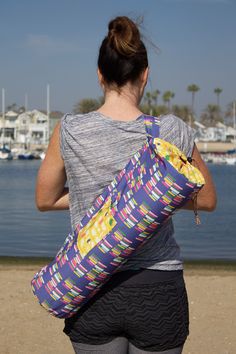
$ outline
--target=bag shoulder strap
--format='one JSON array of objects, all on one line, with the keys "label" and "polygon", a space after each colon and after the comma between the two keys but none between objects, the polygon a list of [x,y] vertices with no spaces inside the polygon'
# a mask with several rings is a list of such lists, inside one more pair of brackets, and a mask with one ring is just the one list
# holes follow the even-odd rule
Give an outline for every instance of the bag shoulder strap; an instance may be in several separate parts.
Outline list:
[{"label": "bag shoulder strap", "polygon": [[144,118],[145,125],[146,131],[148,136],[152,138],[156,138],[159,137],[160,133],[160,117],[156,117],[148,115],[145,115]]}]

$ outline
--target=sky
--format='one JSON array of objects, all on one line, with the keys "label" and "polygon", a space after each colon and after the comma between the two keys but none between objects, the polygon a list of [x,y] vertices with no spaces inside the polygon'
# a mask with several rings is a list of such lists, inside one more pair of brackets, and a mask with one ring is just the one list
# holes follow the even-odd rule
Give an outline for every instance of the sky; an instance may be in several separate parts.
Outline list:
[{"label": "sky", "polygon": [[187,90],[187,86],[195,82],[201,89],[196,95],[195,110],[199,116],[208,103],[216,103],[215,88],[220,87],[223,91],[219,98],[223,111],[236,97],[236,0],[92,0],[43,0],[39,1],[25,0],[0,0],[0,88],[5,88],[6,106],[15,103],[20,106],[25,105],[25,94],[28,98],[28,109],[46,109],[46,86],[50,83],[50,102],[51,110],[59,110],[63,112],[71,112],[75,103],[84,98],[99,98],[102,94],[97,78],[97,57],[100,44],[107,32],[108,21],[117,16],[125,15],[135,19],[142,17],[143,21],[141,30],[148,51],[150,74],[146,90],[150,91],[158,89],[162,92],[170,90],[175,93],[173,104],[191,104],[191,95]]}]

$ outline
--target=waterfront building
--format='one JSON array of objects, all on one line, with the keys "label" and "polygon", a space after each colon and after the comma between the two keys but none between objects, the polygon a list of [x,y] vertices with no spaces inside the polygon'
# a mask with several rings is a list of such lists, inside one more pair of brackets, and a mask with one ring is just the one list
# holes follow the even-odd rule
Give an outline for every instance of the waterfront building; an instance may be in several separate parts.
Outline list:
[{"label": "waterfront building", "polygon": [[[35,110],[19,113],[9,110],[5,115],[5,120],[0,115],[0,145],[6,144],[9,146],[29,148],[40,147],[44,150],[48,143],[50,137],[56,125],[64,113],[57,111],[50,112],[50,118],[48,123],[48,116],[45,111],[41,111],[34,109]],[[218,142],[227,143],[234,142],[236,134],[236,129],[219,122],[213,127],[207,127],[198,121],[194,121],[194,127],[196,131],[196,137],[198,142]]]},{"label": "waterfront building", "polygon": [[16,138],[15,143],[23,143],[27,146],[32,145],[30,144],[37,145],[43,145],[47,143],[48,139],[48,116],[43,113],[37,110],[32,110],[34,111],[29,111],[21,113],[18,117],[16,121]]},{"label": "waterfront building", "polygon": [[197,139],[198,141],[209,142],[233,142],[234,138],[236,135],[236,129],[235,129],[220,122],[216,123],[214,127],[207,127],[203,125],[203,124],[196,121],[194,123],[194,127],[197,133]]},{"label": "waterfront building", "polygon": [[46,147],[48,143],[50,137],[57,123],[62,117],[63,113],[55,111],[56,112],[51,112],[49,122],[48,121],[48,117],[46,113],[35,109],[34,110],[25,112],[19,113],[12,111],[7,111],[4,117],[0,116],[0,145],[6,144],[9,146],[21,147],[23,146],[28,148],[29,147],[39,146]]},{"label": "waterfront building", "polygon": [[3,134],[4,136],[4,142],[8,143],[13,140],[15,140],[15,130],[16,122],[18,115],[19,114],[13,111],[8,111],[5,115],[5,119],[4,123],[2,118],[0,121],[0,133],[3,140]]},{"label": "waterfront building", "polygon": [[31,111],[27,111],[19,114],[15,112],[11,111],[6,113],[4,122],[2,118],[0,121],[0,125],[1,141],[7,144],[12,145],[21,145],[23,144],[27,146],[30,144],[37,145],[45,145],[48,141],[48,119],[47,115],[37,110],[33,110]]}]

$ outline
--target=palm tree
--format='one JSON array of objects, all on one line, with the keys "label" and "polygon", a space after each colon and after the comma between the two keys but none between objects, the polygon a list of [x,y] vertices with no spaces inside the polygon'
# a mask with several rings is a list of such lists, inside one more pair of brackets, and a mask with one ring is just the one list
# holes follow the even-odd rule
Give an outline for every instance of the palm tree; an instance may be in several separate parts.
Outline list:
[{"label": "palm tree", "polygon": [[16,103],[12,103],[14,104],[11,104],[6,107],[6,111],[12,111],[16,112],[17,111],[17,107],[18,107]]},{"label": "palm tree", "polygon": [[87,113],[95,110],[99,108],[101,104],[100,105],[101,98],[97,100],[97,99],[90,98],[86,98],[81,100],[75,104],[73,109],[73,113],[77,114],[78,113]]},{"label": "palm tree", "polygon": [[206,126],[216,126],[214,125],[218,122],[222,122],[223,120],[221,116],[221,114],[219,106],[214,104],[208,104],[203,113],[201,116],[201,122]]},{"label": "palm tree", "polygon": [[150,115],[152,110],[151,103],[152,105],[152,100],[153,96],[152,98],[152,93],[148,91],[147,91],[144,97],[144,101],[148,102],[147,103],[149,113]]},{"label": "palm tree", "polygon": [[171,99],[173,99],[175,95],[172,91],[165,91],[163,94],[162,98],[164,103],[167,104],[168,109],[170,112],[170,103]]},{"label": "palm tree", "polygon": [[158,97],[160,94],[160,92],[157,88],[152,94],[152,98],[154,102],[154,104],[157,108],[158,101]]},{"label": "palm tree", "polygon": [[226,125],[233,126],[234,124],[233,120],[234,114],[234,102],[232,102],[227,105],[226,111],[224,115],[224,120],[226,123]]},{"label": "palm tree", "polygon": [[196,84],[192,84],[187,87],[187,91],[191,92],[192,94],[192,102],[191,106],[192,116],[194,113],[194,104],[196,91],[197,93],[200,89]]},{"label": "palm tree", "polygon": [[189,116],[191,115],[191,111],[189,106],[185,105],[173,105],[172,108],[172,112],[177,116],[187,123],[189,122]]},{"label": "palm tree", "polygon": [[158,105],[154,111],[154,115],[157,116],[164,115],[168,114],[168,107],[167,109],[166,105]]},{"label": "palm tree", "polygon": [[220,106],[219,97],[223,90],[220,88],[215,88],[214,91],[215,95],[216,93],[217,99],[217,105]]}]

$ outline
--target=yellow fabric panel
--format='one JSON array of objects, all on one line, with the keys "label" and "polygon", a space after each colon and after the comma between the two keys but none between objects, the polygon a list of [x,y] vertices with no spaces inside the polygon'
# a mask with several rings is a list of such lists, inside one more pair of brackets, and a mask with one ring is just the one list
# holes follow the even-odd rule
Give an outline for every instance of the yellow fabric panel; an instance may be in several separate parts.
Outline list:
[{"label": "yellow fabric panel", "polygon": [[185,176],[190,182],[198,184],[203,185],[205,182],[204,178],[201,172],[187,160],[187,158],[184,153],[183,153],[174,145],[170,143],[159,138],[155,138],[154,140],[155,148],[156,153],[167,160],[177,171]]},{"label": "yellow fabric panel", "polygon": [[80,253],[82,257],[85,257],[88,252],[93,248],[113,229],[116,224],[116,222],[111,212],[111,199],[110,196],[103,206],[92,218],[86,226],[79,231],[77,241],[77,246]]}]

